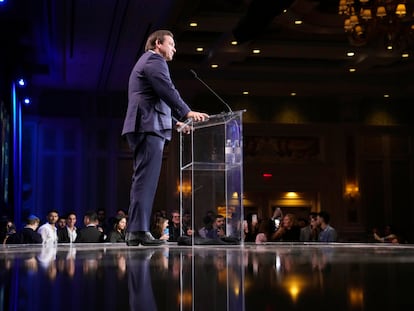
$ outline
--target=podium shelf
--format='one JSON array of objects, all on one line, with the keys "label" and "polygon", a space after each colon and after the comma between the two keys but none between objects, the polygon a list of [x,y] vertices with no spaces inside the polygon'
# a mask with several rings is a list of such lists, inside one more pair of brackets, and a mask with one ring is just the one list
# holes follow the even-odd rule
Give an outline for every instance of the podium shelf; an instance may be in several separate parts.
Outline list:
[{"label": "podium shelf", "polygon": [[181,168],[181,170],[186,171],[186,170],[203,171],[226,171],[231,170],[235,168],[239,168],[243,165],[240,163],[234,164],[218,163],[198,162],[191,162]]}]

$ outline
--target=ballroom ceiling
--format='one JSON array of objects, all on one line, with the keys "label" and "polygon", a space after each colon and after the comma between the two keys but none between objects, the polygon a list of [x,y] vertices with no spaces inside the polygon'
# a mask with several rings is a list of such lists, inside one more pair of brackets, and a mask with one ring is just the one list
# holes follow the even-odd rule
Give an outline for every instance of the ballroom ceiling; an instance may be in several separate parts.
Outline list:
[{"label": "ballroom ceiling", "polygon": [[[256,0],[110,0],[8,0],[9,7],[0,7],[1,33],[8,43],[0,52],[3,60],[1,68],[11,76],[22,73],[29,74],[33,88],[38,94],[46,90],[85,91],[99,94],[126,92],[128,78],[131,68],[142,51],[148,34],[156,29],[165,28],[172,30],[175,34],[177,53],[170,65],[171,72],[176,85],[185,96],[191,97],[209,90],[193,76],[192,70],[223,98],[227,100],[241,95],[243,91],[248,91],[250,97],[285,97],[294,92],[297,97],[316,97],[373,98],[382,97],[386,93],[393,97],[413,98],[414,94],[413,82],[414,56],[402,59],[400,50],[388,51],[378,42],[365,46],[355,47],[351,45],[343,29],[343,17],[338,15],[338,0],[284,0],[278,1]],[[235,46],[229,44],[234,38],[240,43]],[[199,27],[190,27],[189,22],[197,22]],[[356,53],[354,57],[346,56],[350,50]],[[350,67],[355,67],[357,72],[349,73]],[[253,53],[253,49],[260,49],[260,54]],[[204,51],[198,52],[196,47],[202,47]],[[211,68],[211,64],[217,64],[218,68]]]}]

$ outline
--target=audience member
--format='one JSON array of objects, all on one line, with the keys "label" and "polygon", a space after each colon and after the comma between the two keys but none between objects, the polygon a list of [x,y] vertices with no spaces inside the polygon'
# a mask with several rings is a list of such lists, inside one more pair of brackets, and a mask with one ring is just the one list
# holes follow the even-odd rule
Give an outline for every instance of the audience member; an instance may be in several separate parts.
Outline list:
[{"label": "audience member", "polygon": [[376,228],[373,229],[373,235],[374,239],[376,242],[387,243],[400,243],[398,235],[395,233],[391,225],[386,225],[384,229],[384,231],[382,235],[379,230]]},{"label": "audience member", "polygon": [[77,233],[77,229],[75,225],[77,220],[76,214],[73,212],[71,212],[67,215],[66,220],[66,225],[62,228],[58,228],[57,232],[58,236],[58,243],[72,243],[76,241]]},{"label": "audience member", "polygon": [[6,244],[9,237],[15,234],[16,232],[16,228],[14,223],[10,220],[9,221],[7,217],[6,219],[3,231],[1,243]]},{"label": "audience member", "polygon": [[50,210],[47,215],[47,223],[44,224],[38,228],[38,232],[42,237],[43,244],[48,246],[55,245],[58,241],[57,230],[56,225],[58,218],[58,211],[56,210]]},{"label": "audience member", "polygon": [[321,231],[320,230],[318,241],[321,242],[336,242],[337,240],[337,233],[335,229],[330,225],[330,215],[329,213],[325,211],[321,211],[318,215],[317,220],[319,226]]},{"label": "audience member", "polygon": [[56,224],[58,231],[60,230],[58,229],[62,229],[66,227],[66,218],[62,216],[61,215],[58,219],[57,223]]},{"label": "audience member", "polygon": [[182,221],[183,230],[184,234],[188,236],[192,236],[193,234],[192,224],[192,220],[191,215],[189,211],[185,211],[183,214]]},{"label": "audience member", "polygon": [[104,240],[104,233],[100,230],[97,228],[99,222],[98,220],[97,213],[94,211],[89,211],[85,213],[84,218],[84,223],[85,227],[78,230],[77,235],[77,237],[75,241],[77,243],[96,243],[103,242]]},{"label": "audience member", "polygon": [[255,243],[257,244],[261,244],[266,242],[269,241],[270,237],[270,233],[273,228],[271,221],[268,220],[270,219],[260,220],[259,223],[258,232],[255,239]]},{"label": "audience member", "polygon": [[244,241],[247,242],[255,242],[258,232],[259,228],[259,224],[257,218],[257,214],[251,214],[251,213],[247,215],[244,228]]},{"label": "audience member", "polygon": [[318,241],[319,234],[320,228],[319,228],[317,219],[318,213],[312,211],[309,215],[308,225],[302,228],[301,227],[300,236],[300,241],[303,242],[314,242]]},{"label": "audience member", "polygon": [[205,225],[198,230],[198,235],[202,238],[207,238],[207,233],[212,227],[215,217],[215,213],[212,211],[208,211],[204,217],[203,218],[203,224]]},{"label": "audience member", "polygon": [[167,241],[169,240],[169,231],[168,229],[169,221],[168,219],[161,216],[157,218],[157,219],[151,230],[151,232],[154,237],[154,238]]},{"label": "audience member", "polygon": [[175,210],[171,212],[171,219],[170,219],[168,228],[169,230],[169,240],[167,241],[172,241],[176,242],[180,236],[184,235],[183,231],[182,231],[180,215],[179,211]]},{"label": "audience member", "polygon": [[125,242],[125,231],[127,223],[127,221],[126,216],[117,216],[112,230],[109,232],[106,241],[112,243],[120,243]]},{"label": "audience member", "polygon": [[40,223],[40,219],[33,215],[31,215],[27,217],[26,221],[26,225],[19,231],[11,235],[10,236],[7,240],[7,244],[38,244],[42,243],[42,236],[36,231]]},{"label": "audience member", "polygon": [[216,215],[211,229],[207,232],[206,237],[206,238],[213,239],[219,239],[225,237],[226,233],[225,232],[225,220],[224,216],[220,215]]},{"label": "audience member", "polygon": [[96,212],[98,221],[97,226],[98,229],[105,234],[106,234],[112,229],[108,224],[106,217],[106,212],[104,208],[98,208]]},{"label": "audience member", "polygon": [[270,225],[269,230],[270,228],[270,233],[274,233],[275,232],[279,229],[282,223],[283,218],[283,213],[280,207],[276,207],[273,211],[273,213],[270,220]]},{"label": "audience member", "polygon": [[299,241],[300,235],[300,228],[297,224],[295,215],[291,213],[289,213],[284,216],[282,220],[282,224],[279,227],[276,232],[274,232],[271,236],[271,241],[290,242],[295,242]]}]

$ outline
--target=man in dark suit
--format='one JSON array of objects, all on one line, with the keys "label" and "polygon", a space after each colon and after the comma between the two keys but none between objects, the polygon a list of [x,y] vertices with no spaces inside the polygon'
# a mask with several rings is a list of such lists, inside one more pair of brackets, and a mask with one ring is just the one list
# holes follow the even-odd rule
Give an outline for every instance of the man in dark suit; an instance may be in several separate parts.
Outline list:
[{"label": "man in dark suit", "polygon": [[94,211],[89,211],[85,213],[84,218],[84,223],[85,227],[78,230],[77,235],[75,242],[78,243],[95,243],[104,242],[104,234],[97,226],[99,222],[98,220],[97,213]]},{"label": "man in dark suit", "polygon": [[165,30],[158,30],[150,35],[145,46],[145,52],[139,59],[132,70],[129,80],[128,93],[128,106],[122,132],[126,137],[130,148],[133,152],[133,173],[130,197],[129,216],[126,238],[126,242],[128,246],[145,245],[158,245],[165,242],[153,238],[149,229],[152,208],[161,168],[164,143],[171,139],[173,126],[182,126],[180,121],[190,117],[195,121],[202,121],[208,118],[207,114],[191,110],[181,97],[171,80],[167,61],[171,61],[175,52],[175,44],[172,32]]}]

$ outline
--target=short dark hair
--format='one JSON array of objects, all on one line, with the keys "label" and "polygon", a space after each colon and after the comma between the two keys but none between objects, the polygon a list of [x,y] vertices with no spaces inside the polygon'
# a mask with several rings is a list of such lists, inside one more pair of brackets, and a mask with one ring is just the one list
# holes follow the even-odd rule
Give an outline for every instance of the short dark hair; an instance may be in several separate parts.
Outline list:
[{"label": "short dark hair", "polygon": [[171,31],[167,30],[158,30],[150,34],[147,40],[145,47],[145,52],[149,50],[153,50],[155,48],[157,40],[161,43],[163,43],[164,39],[165,36],[169,36],[173,38],[173,35]]},{"label": "short dark hair", "polygon": [[322,212],[319,212],[318,216],[322,218],[323,218],[324,222],[327,224],[329,224],[330,220],[330,216],[328,212],[324,211],[320,211]]},{"label": "short dark hair", "polygon": [[96,211],[87,211],[86,213],[85,211],[84,217],[88,217],[91,222],[93,222],[98,221],[98,217]]}]

